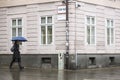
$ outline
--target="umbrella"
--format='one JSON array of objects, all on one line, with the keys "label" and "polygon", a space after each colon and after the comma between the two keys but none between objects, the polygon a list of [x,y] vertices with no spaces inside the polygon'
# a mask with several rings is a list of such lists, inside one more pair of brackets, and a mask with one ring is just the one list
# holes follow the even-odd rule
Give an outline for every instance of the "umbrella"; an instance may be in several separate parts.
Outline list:
[{"label": "umbrella", "polygon": [[17,36],[19,37],[12,37],[12,41],[24,41],[22,42],[27,41],[27,39],[23,37]]}]

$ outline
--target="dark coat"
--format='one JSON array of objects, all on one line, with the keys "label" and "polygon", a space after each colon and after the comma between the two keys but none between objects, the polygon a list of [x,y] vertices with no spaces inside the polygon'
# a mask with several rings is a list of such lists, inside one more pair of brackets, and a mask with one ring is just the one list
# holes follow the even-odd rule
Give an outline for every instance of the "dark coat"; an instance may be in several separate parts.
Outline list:
[{"label": "dark coat", "polygon": [[18,44],[14,44],[14,48],[13,55],[13,59],[17,62],[19,62],[21,58],[19,49],[19,45]]}]

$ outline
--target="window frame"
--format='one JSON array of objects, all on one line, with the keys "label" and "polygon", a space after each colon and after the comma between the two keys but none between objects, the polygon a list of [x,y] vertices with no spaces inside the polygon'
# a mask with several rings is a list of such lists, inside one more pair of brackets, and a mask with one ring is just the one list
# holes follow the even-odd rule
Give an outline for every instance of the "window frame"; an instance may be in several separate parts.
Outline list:
[{"label": "window frame", "polygon": [[[86,45],[96,45],[96,18],[95,15],[85,15],[85,43]],[[91,26],[94,26],[94,43],[91,43],[92,37],[90,37],[90,43],[89,44],[87,39],[88,39],[88,35],[87,34],[88,34],[87,32],[89,31],[87,30],[88,29],[87,26],[90,26],[90,36],[91,36],[92,33],[91,33]],[[87,20],[89,16],[90,18],[94,18],[94,24],[91,24],[91,22],[90,22],[90,24],[87,23]],[[91,21],[91,20],[90,20]]]},{"label": "window frame", "polygon": [[[54,41],[54,17],[51,15],[47,15],[49,16],[41,16],[40,18],[40,22],[39,20],[40,24],[40,45],[53,45]],[[50,44],[48,42],[48,26],[52,26],[52,40]],[[42,43],[42,37],[41,39],[42,35],[41,32],[42,34],[41,27],[44,26],[45,26],[45,30],[46,36],[45,35],[46,41],[45,39],[45,44]],[[52,22],[51,23],[47,23],[48,17],[52,17]],[[42,22],[41,18],[44,17],[45,17],[45,23],[43,25],[41,22]]]},{"label": "window frame", "polygon": [[[11,25],[12,35],[10,36],[14,37],[18,36],[22,36],[23,34],[23,19],[21,18],[11,18]],[[21,19],[21,25],[18,25],[18,20]],[[13,20],[17,21],[16,22],[16,25],[13,25]],[[13,34],[13,29],[17,30],[15,32],[15,36]],[[21,35],[19,35],[19,29],[21,29]]]},{"label": "window frame", "polygon": [[[114,20],[115,19],[107,18],[105,20],[105,31],[106,37],[105,41],[107,46],[111,46],[115,44],[115,31]],[[108,37],[107,33],[108,35],[107,31],[108,27],[110,30],[110,34],[109,39],[110,37],[109,44],[108,43],[107,39],[108,41]],[[108,24],[107,21],[108,20],[111,22],[112,20],[113,24],[112,22],[113,26],[109,25],[111,26],[106,25]],[[111,29],[113,29],[113,39],[111,39]],[[110,23],[110,24],[111,24],[112,23]],[[114,41],[111,41],[112,40]],[[112,42],[113,42],[113,43],[112,44]]]}]

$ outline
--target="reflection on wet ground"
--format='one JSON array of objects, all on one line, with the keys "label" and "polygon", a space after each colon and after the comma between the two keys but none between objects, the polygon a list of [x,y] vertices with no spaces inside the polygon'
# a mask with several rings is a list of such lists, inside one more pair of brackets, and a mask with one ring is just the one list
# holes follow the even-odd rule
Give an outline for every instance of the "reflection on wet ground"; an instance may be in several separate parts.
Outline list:
[{"label": "reflection on wet ground", "polygon": [[68,71],[64,70],[64,71],[51,70],[47,70],[33,69],[25,69],[21,71],[18,69],[11,69],[13,70],[5,69],[0,69],[0,80],[120,80],[120,68],[116,67],[118,68],[114,68],[100,69],[85,69],[73,71]]}]

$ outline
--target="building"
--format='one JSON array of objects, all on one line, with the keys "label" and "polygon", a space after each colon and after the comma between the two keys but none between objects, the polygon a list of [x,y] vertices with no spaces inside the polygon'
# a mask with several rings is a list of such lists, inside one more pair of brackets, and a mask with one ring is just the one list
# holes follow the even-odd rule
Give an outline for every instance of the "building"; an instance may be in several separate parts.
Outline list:
[{"label": "building", "polygon": [[[63,55],[64,55],[65,60],[63,62],[64,66],[68,65],[69,70],[70,69],[90,68],[99,67],[105,67],[113,65],[119,65],[120,61],[120,1],[118,0],[91,0],[93,1],[87,0],[69,0],[68,3],[68,23],[66,20],[66,1],[62,0],[7,0],[1,0],[0,3],[0,65],[9,65],[11,57],[10,46],[11,48],[12,44],[11,40],[12,36],[23,36],[27,38],[28,40],[29,41],[21,44],[22,64],[27,67],[47,67],[58,68],[59,61],[58,58],[58,54]],[[69,46],[69,56],[68,61],[67,63],[66,52],[66,46]],[[67,32],[68,29],[68,34]]]}]

